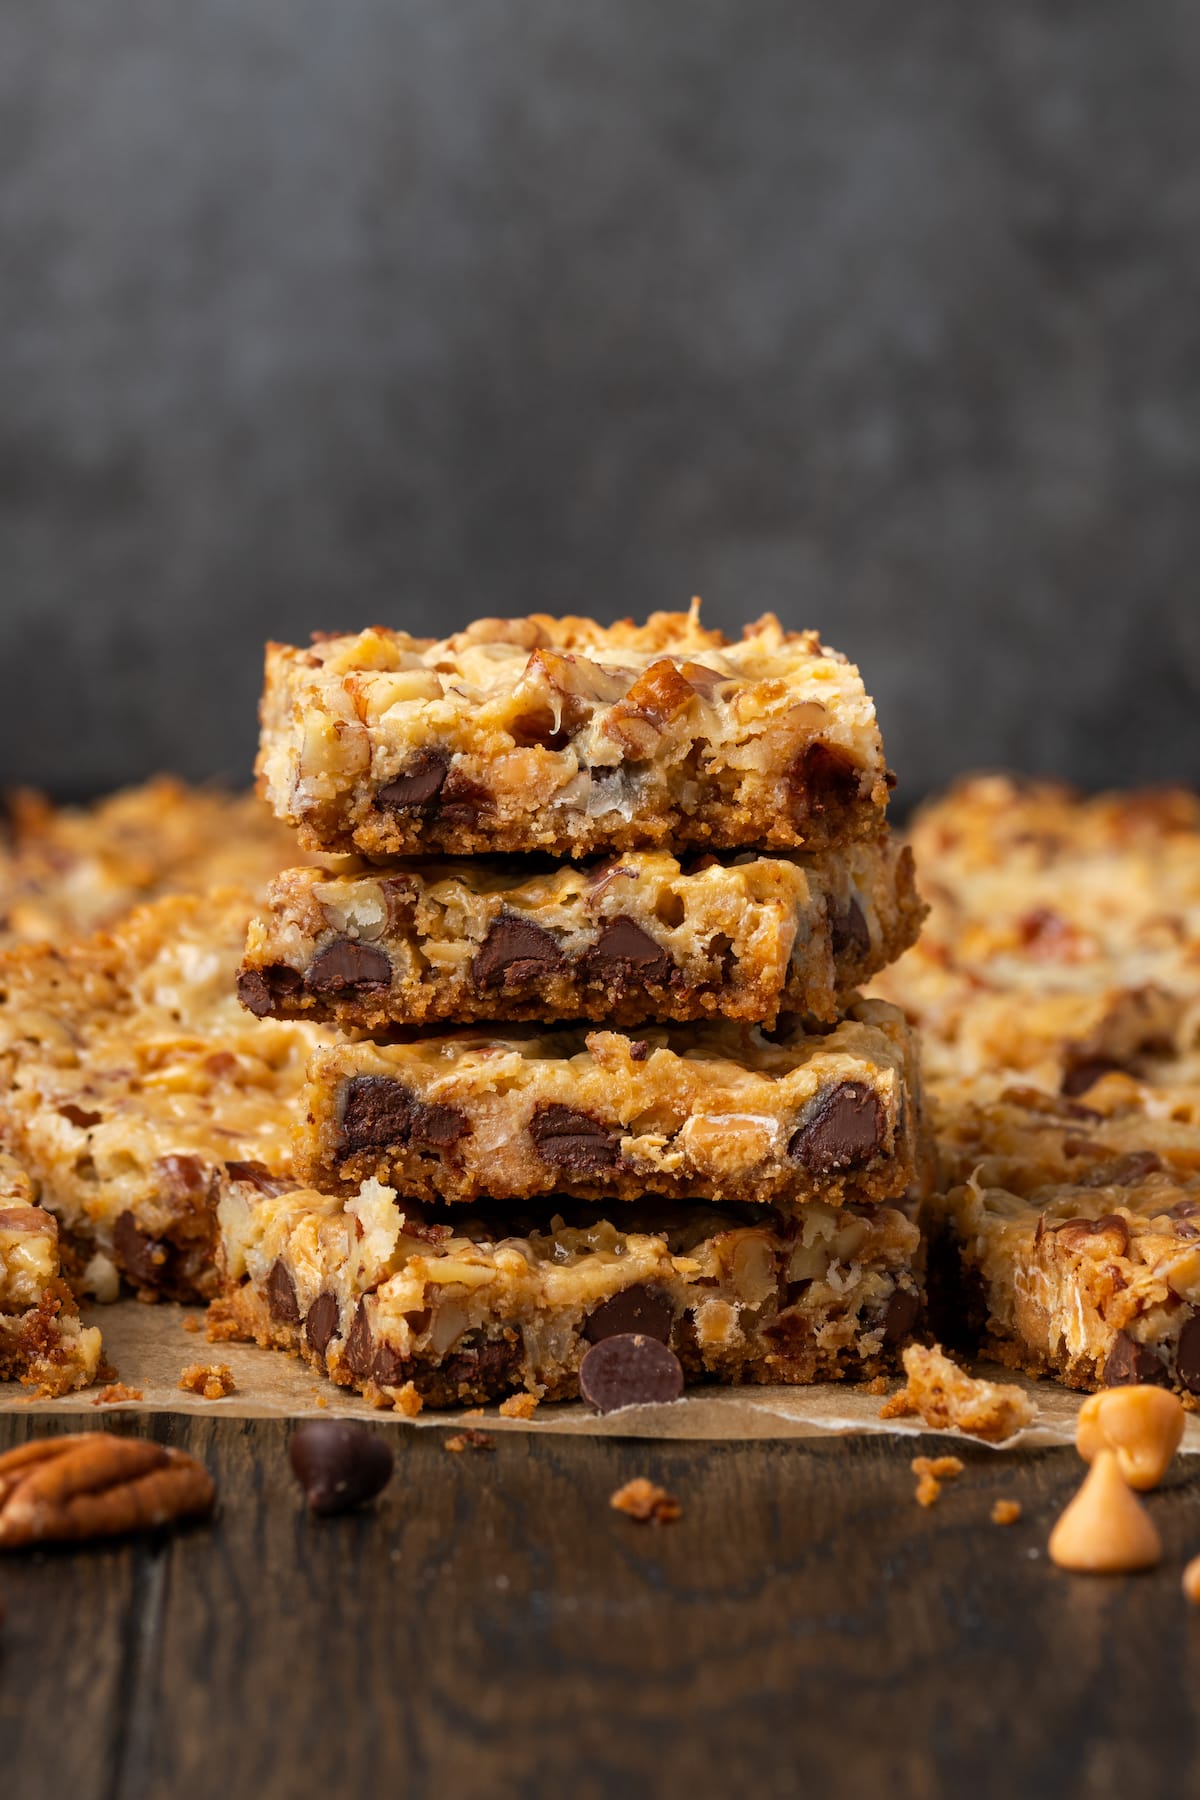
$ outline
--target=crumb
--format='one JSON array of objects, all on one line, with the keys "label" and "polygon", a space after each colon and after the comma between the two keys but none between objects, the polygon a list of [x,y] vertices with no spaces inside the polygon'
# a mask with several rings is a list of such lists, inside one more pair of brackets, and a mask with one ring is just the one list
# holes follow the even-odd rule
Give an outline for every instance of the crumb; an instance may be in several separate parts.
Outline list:
[{"label": "crumb", "polygon": [[1009,1525],[1015,1523],[1020,1519],[1022,1510],[1019,1502],[1015,1500],[1002,1498],[995,1501],[991,1510],[991,1519],[993,1523],[1000,1525]]},{"label": "crumb", "polygon": [[227,1365],[221,1364],[206,1365],[198,1363],[187,1366],[182,1372],[178,1384],[180,1390],[197,1394],[208,1400],[215,1400],[225,1397],[235,1391],[236,1383],[232,1372]]},{"label": "crumb", "polygon": [[450,1453],[461,1453],[468,1450],[479,1451],[493,1451],[495,1447],[492,1437],[487,1433],[470,1428],[445,1440],[444,1447]]},{"label": "crumb", "polygon": [[186,1314],[183,1319],[182,1324],[185,1331],[191,1333],[196,1333],[200,1331],[201,1327],[201,1322],[198,1316],[194,1314]]},{"label": "crumb", "polygon": [[964,1465],[958,1457],[945,1456],[936,1458],[918,1457],[911,1462],[911,1471],[919,1477],[915,1496],[920,1506],[929,1507],[937,1501],[944,1481],[956,1478],[962,1472]]},{"label": "crumb", "polygon": [[498,1410],[502,1416],[524,1420],[529,1420],[539,1403],[539,1396],[529,1392],[525,1392],[508,1398],[501,1403]]},{"label": "crumb", "polygon": [[324,1396],[317,1396],[315,1402],[316,1406],[320,1409],[326,1409],[328,1406],[328,1399]]},{"label": "crumb", "polygon": [[393,1393],[392,1403],[396,1411],[406,1418],[415,1418],[423,1409],[423,1400],[411,1381]]},{"label": "crumb", "polygon": [[116,1404],[124,1402],[141,1401],[144,1397],[143,1390],[131,1387],[117,1381],[104,1387],[92,1402],[93,1406]]},{"label": "crumb", "polygon": [[641,1522],[666,1523],[676,1521],[681,1515],[681,1507],[678,1501],[665,1490],[642,1476],[630,1481],[613,1493],[610,1499],[610,1506]]},{"label": "crumb", "polygon": [[465,1418],[475,1418],[484,1416],[484,1407],[475,1407],[473,1408],[464,1410],[461,1416]]},{"label": "crumb", "polygon": [[205,1334],[208,1342],[215,1343],[230,1341],[239,1338],[239,1328],[232,1320],[222,1317],[213,1306],[208,1312],[205,1323]]},{"label": "crumb", "polygon": [[1031,1423],[1036,1416],[1036,1405],[1019,1387],[973,1378],[937,1346],[930,1349],[911,1344],[902,1354],[908,1384],[889,1399],[879,1411],[880,1419],[920,1416],[928,1427],[941,1430],[953,1428],[993,1443],[1004,1440]]},{"label": "crumb", "polygon": [[886,1376],[880,1375],[863,1384],[863,1391],[868,1394],[875,1395],[883,1395],[887,1393],[888,1383]]}]

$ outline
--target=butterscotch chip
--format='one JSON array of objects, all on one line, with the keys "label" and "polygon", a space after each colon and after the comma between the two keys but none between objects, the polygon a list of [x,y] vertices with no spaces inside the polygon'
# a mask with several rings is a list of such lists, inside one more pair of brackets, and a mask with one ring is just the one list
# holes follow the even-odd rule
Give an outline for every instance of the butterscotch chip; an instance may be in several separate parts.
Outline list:
[{"label": "butterscotch chip", "polygon": [[511,1396],[501,1403],[498,1410],[502,1416],[526,1420],[531,1418],[539,1403],[539,1397],[535,1394],[527,1392]]},{"label": "butterscotch chip", "polygon": [[991,1522],[1001,1525],[1009,1525],[1017,1522],[1021,1518],[1022,1508],[1018,1501],[1006,1498],[996,1499],[991,1510]]},{"label": "butterscotch chip", "polygon": [[1055,1526],[1049,1539],[1049,1555],[1058,1567],[1078,1572],[1110,1573],[1129,1572],[1154,1566],[1161,1560],[1162,1546],[1156,1527],[1123,1476],[1117,1456],[1111,1449],[1098,1450],[1086,1480]]},{"label": "butterscotch chip", "polygon": [[681,1515],[681,1504],[664,1489],[643,1477],[633,1479],[613,1493],[610,1499],[610,1506],[641,1522],[666,1523],[676,1521]]},{"label": "butterscotch chip", "polygon": [[973,1378],[937,1346],[930,1349],[913,1344],[902,1353],[908,1383],[879,1410],[881,1419],[919,1415],[931,1429],[955,1429],[990,1442],[1002,1441],[1030,1424],[1036,1416],[1037,1406],[1017,1386]]},{"label": "butterscotch chip", "polygon": [[959,1458],[952,1456],[945,1456],[936,1458],[918,1457],[911,1462],[912,1472],[919,1477],[915,1496],[919,1504],[925,1507],[933,1505],[940,1495],[943,1481],[957,1478],[965,1467]]},{"label": "butterscotch chip", "polygon": [[1079,1410],[1076,1432],[1076,1448],[1085,1461],[1092,1462],[1102,1448],[1115,1452],[1122,1474],[1131,1487],[1140,1490],[1152,1489],[1163,1477],[1182,1439],[1185,1421],[1184,1407],[1177,1396],[1158,1386],[1135,1386],[1111,1389],[1087,1398]]},{"label": "butterscotch chip", "polygon": [[495,1447],[493,1438],[487,1433],[473,1429],[467,1429],[450,1437],[445,1440],[444,1447],[448,1452],[457,1453],[468,1451],[493,1451]]},{"label": "butterscotch chip", "polygon": [[1185,1596],[1194,1604],[1200,1605],[1200,1555],[1190,1561],[1183,1572],[1182,1585]]},{"label": "butterscotch chip", "polygon": [[236,1381],[230,1368],[223,1364],[197,1364],[187,1366],[181,1373],[178,1385],[180,1390],[197,1394],[208,1400],[218,1400],[236,1391]]},{"label": "butterscotch chip", "polygon": [[118,1381],[105,1386],[92,1402],[93,1406],[110,1405],[144,1400],[144,1391],[130,1386]]}]

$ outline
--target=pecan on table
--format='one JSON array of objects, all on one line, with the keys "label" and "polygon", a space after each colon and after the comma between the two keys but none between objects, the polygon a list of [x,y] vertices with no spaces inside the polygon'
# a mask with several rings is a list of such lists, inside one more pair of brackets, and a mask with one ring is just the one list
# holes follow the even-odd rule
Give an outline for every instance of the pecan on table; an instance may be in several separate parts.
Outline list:
[{"label": "pecan on table", "polygon": [[190,1456],[148,1440],[97,1431],[32,1440],[0,1457],[0,1550],[22,1548],[39,1543],[92,1540],[133,1531],[154,1529],[209,1513],[215,1501],[215,1486],[208,1472]]}]

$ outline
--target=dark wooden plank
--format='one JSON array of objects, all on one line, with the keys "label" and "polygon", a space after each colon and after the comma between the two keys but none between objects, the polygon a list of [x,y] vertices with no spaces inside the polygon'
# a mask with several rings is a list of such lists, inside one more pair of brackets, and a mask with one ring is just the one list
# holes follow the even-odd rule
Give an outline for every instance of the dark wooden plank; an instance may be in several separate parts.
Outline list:
[{"label": "dark wooden plank", "polygon": [[[1200,1778],[1197,1687],[1200,1622],[1177,1590],[1184,1553],[1200,1546],[1200,1487],[1185,1467],[1151,1503],[1168,1543],[1164,1567],[1138,1579],[1092,1581],[1060,1575],[1043,1555],[1048,1526],[1080,1477],[1072,1452],[1000,1457],[968,1449],[966,1474],[929,1513],[915,1507],[908,1445],[873,1438],[818,1445],[667,1446],[506,1436],[491,1455],[447,1455],[436,1433],[397,1433],[398,1477],[374,1512],[335,1521],[309,1521],[287,1471],[282,1425],[179,1417],[149,1427],[202,1456],[219,1476],[223,1507],[215,1525],[142,1550],[55,1558],[19,1577],[37,1585],[55,1658],[87,1660],[101,1635],[116,1632],[128,1687],[111,1732],[95,1705],[75,1732],[102,1747],[114,1797],[368,1794],[608,1796],[636,1791],[693,1796],[733,1785],[753,1794],[1046,1797],[1185,1791]],[[608,1508],[610,1491],[632,1473],[650,1473],[680,1495],[685,1517],[668,1528],[641,1527]],[[22,1656],[40,1683],[38,1716],[22,1718],[16,1768],[32,1768],[58,1733],[51,1691],[60,1676],[23,1626]],[[1023,1501],[1023,1523],[999,1529],[987,1515],[1000,1494]],[[114,1584],[122,1557],[133,1559],[127,1586]]]}]

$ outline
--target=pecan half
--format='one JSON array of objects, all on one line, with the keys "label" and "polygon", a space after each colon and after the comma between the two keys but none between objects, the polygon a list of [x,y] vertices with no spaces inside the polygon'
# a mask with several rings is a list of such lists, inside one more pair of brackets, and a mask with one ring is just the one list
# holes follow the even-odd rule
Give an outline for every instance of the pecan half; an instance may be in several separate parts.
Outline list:
[{"label": "pecan half", "polygon": [[81,1541],[159,1527],[209,1513],[215,1501],[215,1486],[207,1471],[190,1456],[145,1439],[91,1432],[31,1441],[0,1457],[0,1551],[51,1541]]}]

